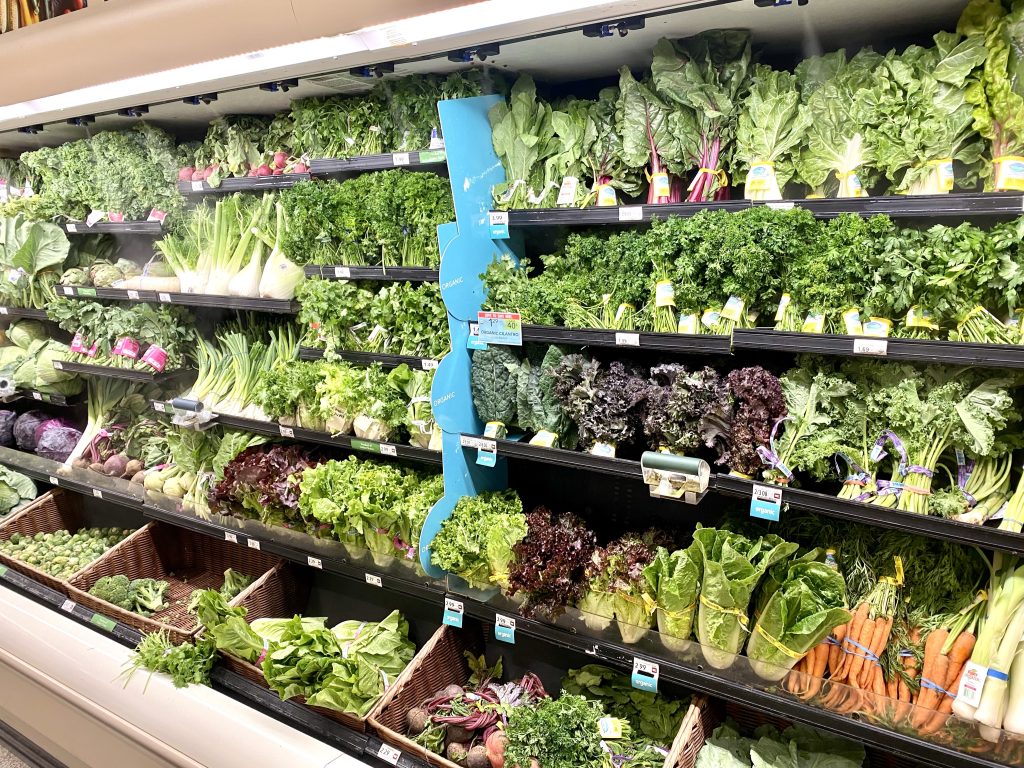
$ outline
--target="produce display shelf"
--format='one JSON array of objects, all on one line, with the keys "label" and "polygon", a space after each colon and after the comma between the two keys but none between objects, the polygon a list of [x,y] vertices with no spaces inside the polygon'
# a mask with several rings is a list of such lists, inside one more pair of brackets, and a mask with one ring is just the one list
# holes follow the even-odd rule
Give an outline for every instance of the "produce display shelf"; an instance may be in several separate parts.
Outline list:
[{"label": "produce display shelf", "polygon": [[[336,350],[331,354],[337,358],[348,362],[365,365],[379,363],[385,367],[396,367],[403,364],[415,369],[431,370],[437,368],[438,360],[413,356],[363,352],[344,350]],[[322,349],[306,347],[299,347],[298,359],[308,361],[323,359],[325,355]]]},{"label": "produce display shelf", "polygon": [[[956,365],[972,365],[999,368],[1024,368],[1024,345],[980,344],[963,342],[921,339],[890,338],[886,339],[840,335],[788,332],[757,328],[753,329],[735,329],[733,336],[733,348],[766,351],[797,353],[811,353],[840,356],[870,356],[898,360]],[[857,351],[861,344],[867,351]]]},{"label": "produce display shelf", "polygon": [[689,664],[628,645],[592,637],[560,627],[524,618],[460,594],[448,594],[449,598],[463,602],[465,614],[491,625],[496,624],[496,615],[511,616],[515,621],[515,633],[534,637],[560,647],[581,652],[630,674],[634,669],[634,660],[638,658],[659,664],[660,679],[677,683],[685,688],[839,734],[871,746],[940,768],[1005,768],[1004,764],[990,760],[980,755],[968,754],[900,732],[879,726],[857,716],[842,715],[739,680],[732,680],[701,663]]},{"label": "produce display shelf", "polygon": [[171,304],[201,308],[242,310],[281,314],[298,314],[300,304],[295,300],[228,296],[194,293],[164,292],[110,288],[98,288],[75,286],[61,286],[61,292],[65,297],[85,299],[103,299],[144,303],[156,303]]},{"label": "produce display shelf", "polygon": [[310,174],[315,177],[326,177],[340,175],[356,174],[371,171],[386,170],[395,168],[426,169],[444,168],[447,164],[445,149],[438,149],[396,153],[390,153],[342,158],[314,159],[309,162]]},{"label": "produce display shelf", "polygon": [[187,195],[210,194],[228,194],[236,192],[249,192],[256,193],[287,188],[304,181],[308,181],[312,176],[308,173],[291,173],[274,176],[227,178],[222,180],[219,186],[211,187],[206,181],[178,181],[178,189],[181,194]]},{"label": "produce display shelf", "polygon": [[359,733],[318,713],[310,708],[292,701],[282,701],[276,692],[258,685],[219,664],[210,672],[210,679],[215,689],[227,692],[253,706],[260,711],[298,730],[346,752],[359,756],[365,753],[368,737],[365,733]]},{"label": "produce display shelf", "polygon": [[363,280],[397,282],[437,282],[439,278],[439,271],[423,267],[352,266],[342,265],[307,265],[304,269],[305,276],[329,280]]},{"label": "produce display shelf", "polygon": [[491,213],[507,213],[508,228],[568,226],[579,227],[598,225],[632,225],[670,216],[691,217],[704,210],[722,210],[738,212],[760,204],[779,209],[798,207],[807,209],[818,218],[833,218],[845,213],[867,216],[884,214],[897,218],[930,218],[1005,217],[1020,215],[1024,208],[1024,192],[998,192],[994,193],[963,193],[923,196],[891,196],[856,198],[805,199],[756,203],[744,200],[716,201],[701,203],[646,204],[579,208],[522,209]]},{"label": "produce display shelf", "polygon": [[[902,531],[935,539],[1024,555],[1024,535],[987,526],[900,511],[806,490],[785,488],[782,501],[792,507],[858,523]],[[491,440],[479,435],[462,434],[461,441],[463,449],[495,450],[498,456],[542,463],[632,479],[643,479],[639,461],[597,456],[588,453],[532,445],[515,440]],[[755,481],[720,473],[711,475],[708,491],[739,498],[751,498]]]},{"label": "produce display shelf", "polygon": [[73,468],[61,463],[29,453],[5,447],[0,447],[0,464],[26,475],[36,480],[80,494],[106,500],[137,510],[141,508],[145,498],[145,491],[142,485],[118,478],[110,478],[90,470]]},{"label": "produce display shelf", "polygon": [[9,316],[15,318],[25,318],[43,320],[48,320],[49,318],[45,310],[40,309],[16,307],[0,306],[0,316]]},{"label": "produce display shelf", "polygon": [[117,222],[103,221],[90,225],[85,222],[66,222],[59,225],[68,234],[130,234],[159,236],[165,233],[161,221],[133,221]]},{"label": "produce display shelf", "polygon": [[299,441],[332,446],[357,451],[439,465],[443,459],[440,452],[414,446],[359,438],[346,435],[333,435],[329,433],[297,427],[283,425],[276,422],[257,420],[217,413],[215,420],[217,424],[263,435],[291,438]]},{"label": "produce display shelf", "polygon": [[[144,517],[184,528],[212,538],[236,543],[240,546],[258,549],[298,564],[336,574],[360,582],[373,584],[383,589],[443,605],[444,589],[440,584],[399,575],[387,569],[347,557],[335,556],[313,546],[314,540],[304,534],[248,521],[249,525],[243,528],[242,521],[230,520],[231,524],[226,524],[222,516],[208,513],[194,512],[184,508],[180,501],[160,494],[149,494],[149,498],[142,507]],[[309,540],[309,544],[301,547],[284,541],[285,536]]]},{"label": "produce display shelf", "polygon": [[81,363],[68,361],[53,361],[54,368],[83,375],[87,375],[151,383],[160,383],[196,373],[191,369],[182,369],[160,372],[139,370]]},{"label": "produce display shelf", "polygon": [[33,600],[71,617],[76,621],[98,631],[104,632],[123,645],[134,647],[141,641],[142,635],[138,630],[78,604],[64,595],[14,570],[0,565],[0,584],[10,587]]},{"label": "produce display shelf", "polygon": [[57,394],[45,393],[34,390],[17,390],[14,394],[4,397],[0,397],[0,402],[7,403],[13,402],[19,400],[32,400],[55,406],[71,406],[79,404],[85,401],[85,394],[66,396]]},{"label": "produce display shelf", "polygon": [[378,736],[368,735],[366,747],[364,755],[377,759],[379,765],[394,765],[398,768],[430,768],[430,764],[419,758],[400,751],[397,762],[393,762],[391,758],[385,756],[389,754],[393,755],[394,749],[382,741]]},{"label": "produce display shelf", "polygon": [[664,333],[607,330],[601,329],[575,329],[562,327],[523,324],[522,329],[522,341],[573,345],[647,349],[662,352],[673,352],[681,354],[720,355],[731,355],[730,337],[726,335]]}]

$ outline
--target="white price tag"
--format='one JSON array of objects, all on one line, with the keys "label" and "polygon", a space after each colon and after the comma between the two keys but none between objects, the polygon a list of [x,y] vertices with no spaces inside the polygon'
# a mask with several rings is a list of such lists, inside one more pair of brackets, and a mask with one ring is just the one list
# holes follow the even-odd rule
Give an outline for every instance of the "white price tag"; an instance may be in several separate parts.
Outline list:
[{"label": "white price tag", "polygon": [[490,452],[496,452],[496,441],[490,439],[473,437],[465,435],[460,435],[460,446],[468,448],[475,448]]},{"label": "white price tag", "polygon": [[311,567],[323,570],[322,560],[311,556],[307,556],[307,564]]},{"label": "white price tag", "polygon": [[260,542],[256,540],[252,539],[248,539],[247,544],[248,548],[253,549],[258,551],[261,550]]},{"label": "white price tag", "polygon": [[34,391],[31,394],[32,399],[40,401],[42,400],[42,394],[38,392]]},{"label": "white price tag", "polygon": [[77,225],[73,223],[67,223],[65,226],[67,233],[77,233]]},{"label": "white price tag", "polygon": [[401,751],[387,744],[382,744],[377,753],[377,756],[381,759],[393,765],[397,765],[402,754]]},{"label": "white price tag", "polygon": [[639,333],[630,333],[616,332],[615,337],[615,342],[616,346],[628,346],[639,347],[640,345]]},{"label": "white price tag", "polygon": [[58,478],[54,476],[48,476],[48,481],[51,485],[56,486],[60,485],[59,484]]},{"label": "white price tag", "polygon": [[92,494],[95,498],[102,499],[103,497],[102,491],[99,489],[96,488],[92,489]]},{"label": "white price tag", "polygon": [[140,296],[139,292],[136,290],[127,290],[127,296],[129,300],[139,300]]},{"label": "white price tag", "polygon": [[7,307],[0,307],[0,315],[8,315],[9,311]]},{"label": "white price tag", "polygon": [[509,219],[508,212],[504,211],[489,211],[488,215],[489,225],[493,227],[508,226]]},{"label": "white price tag", "polygon": [[[63,370],[63,364],[59,361],[53,361],[53,368],[57,370]],[[2,313],[6,315],[6,312]]]},{"label": "white price tag", "polygon": [[161,292],[158,296],[159,301],[163,303],[171,303],[171,297],[169,293]]},{"label": "white price tag", "polygon": [[382,579],[380,576],[368,573],[365,573],[365,579],[366,583],[378,587],[382,587]]},{"label": "white price tag", "polygon": [[163,402],[155,401],[153,404],[154,410],[158,412],[165,413],[167,408]]},{"label": "white price tag", "polygon": [[224,537],[225,541],[237,544],[238,543],[238,539],[235,533],[231,532],[225,532]]},{"label": "white price tag", "polygon": [[397,456],[396,446],[388,444],[380,444],[380,452],[382,455],[386,455],[394,457]]},{"label": "white price tag", "polygon": [[409,153],[394,153],[392,156],[392,161],[394,166],[406,166],[410,164],[410,157]]},{"label": "white price tag", "polygon": [[776,202],[769,202],[766,204],[768,208],[776,210],[790,210],[794,208],[794,202],[790,201],[778,201]]},{"label": "white price tag", "polygon": [[203,191],[204,187],[204,182],[200,180],[198,181],[191,181],[191,190],[194,192],[199,192]]},{"label": "white price tag", "polygon": [[69,296],[75,296],[75,288],[68,286],[62,288],[64,295]]},{"label": "white price tag", "polygon": [[637,206],[620,206],[618,209],[618,220],[621,222],[638,222],[643,220],[643,208],[642,204]]},{"label": "white price tag", "polygon": [[294,429],[288,426],[280,425],[279,428],[281,436],[290,438],[294,438]]},{"label": "white price tag", "polygon": [[579,181],[577,177],[569,176],[565,176],[562,181],[556,202],[558,206],[571,205],[575,200]]},{"label": "white price tag", "polygon": [[69,613],[73,612],[76,606],[75,602],[67,598],[61,605],[61,609]]},{"label": "white price tag", "polygon": [[633,687],[651,692],[657,692],[659,673],[659,664],[638,658],[634,658],[633,672],[631,678]]},{"label": "white price tag", "polygon": [[335,278],[344,279],[348,279],[351,275],[351,271],[349,267],[345,266],[338,266],[334,268],[334,274]]},{"label": "white price tag", "polygon": [[438,360],[430,359],[423,359],[421,362],[421,366],[423,370],[433,370],[438,368],[439,362]]},{"label": "white price tag", "polygon": [[853,344],[853,353],[860,355],[883,356],[887,356],[887,339],[861,338],[856,338]]}]

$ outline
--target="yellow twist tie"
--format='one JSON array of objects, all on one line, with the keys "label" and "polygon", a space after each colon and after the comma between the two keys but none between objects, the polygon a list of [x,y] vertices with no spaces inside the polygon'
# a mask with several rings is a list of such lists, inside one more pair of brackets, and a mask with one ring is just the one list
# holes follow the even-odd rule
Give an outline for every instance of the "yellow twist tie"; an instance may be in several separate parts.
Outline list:
[{"label": "yellow twist tie", "polygon": [[700,602],[708,607],[721,612],[737,616],[742,627],[746,630],[749,622],[749,618],[746,612],[737,609],[724,607],[707,598],[702,593],[699,598]]},{"label": "yellow twist tie", "polygon": [[758,633],[774,647],[791,658],[798,660],[804,657],[807,654],[798,653],[782,644],[779,640],[766,632],[761,624],[757,624],[755,627]]},{"label": "yellow twist tie", "polygon": [[697,605],[696,601],[681,611],[671,611],[665,608],[658,606],[658,611],[659,611],[671,619],[681,619],[687,617],[693,613]]}]

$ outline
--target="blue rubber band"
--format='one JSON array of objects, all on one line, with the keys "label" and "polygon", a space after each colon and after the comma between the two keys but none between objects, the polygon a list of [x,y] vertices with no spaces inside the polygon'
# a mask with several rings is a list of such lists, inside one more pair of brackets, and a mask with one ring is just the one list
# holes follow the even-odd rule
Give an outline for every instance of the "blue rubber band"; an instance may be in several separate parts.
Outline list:
[{"label": "blue rubber band", "polygon": [[923,688],[933,690],[939,693],[954,699],[956,698],[956,694],[947,691],[928,679],[922,677],[919,685]]},{"label": "blue rubber band", "polygon": [[844,652],[860,657],[872,662],[878,662],[879,657],[874,654],[870,649],[847,637],[845,640],[866,653],[862,654],[853,651],[848,651],[844,648]]},{"label": "blue rubber band", "polygon": [[990,668],[987,672],[987,676],[1002,681],[1008,681],[1008,674]]}]

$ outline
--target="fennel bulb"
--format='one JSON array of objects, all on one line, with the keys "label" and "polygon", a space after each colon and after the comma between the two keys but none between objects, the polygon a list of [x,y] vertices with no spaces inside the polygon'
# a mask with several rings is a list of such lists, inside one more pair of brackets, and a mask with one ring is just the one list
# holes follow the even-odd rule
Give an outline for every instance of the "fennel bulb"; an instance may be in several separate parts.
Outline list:
[{"label": "fennel bulb", "polygon": [[277,227],[276,236],[272,251],[265,266],[259,284],[259,296],[263,298],[290,300],[294,298],[297,286],[302,280],[304,276],[303,268],[288,259],[281,249],[281,239],[286,227],[283,206],[279,201],[276,205],[277,211]]},{"label": "fennel bulb", "polygon": [[258,297],[262,272],[262,264],[264,245],[262,241],[257,239],[249,262],[246,267],[231,279],[228,285],[228,295],[240,297]]}]

